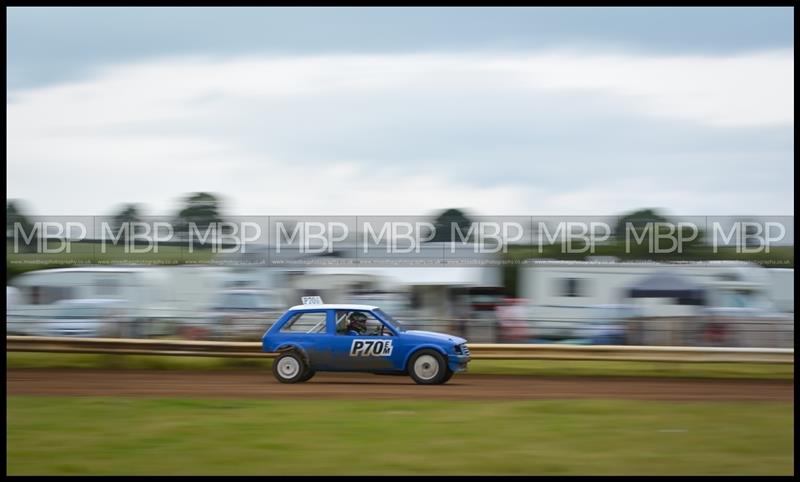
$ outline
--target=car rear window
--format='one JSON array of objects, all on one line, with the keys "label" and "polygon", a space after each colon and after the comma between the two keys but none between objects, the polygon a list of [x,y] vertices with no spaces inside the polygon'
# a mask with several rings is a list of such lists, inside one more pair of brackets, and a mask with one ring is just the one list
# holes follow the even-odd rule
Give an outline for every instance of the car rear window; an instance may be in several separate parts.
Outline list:
[{"label": "car rear window", "polygon": [[326,328],[326,312],[307,312],[305,313],[299,313],[295,315],[279,330],[286,333],[324,333]]}]

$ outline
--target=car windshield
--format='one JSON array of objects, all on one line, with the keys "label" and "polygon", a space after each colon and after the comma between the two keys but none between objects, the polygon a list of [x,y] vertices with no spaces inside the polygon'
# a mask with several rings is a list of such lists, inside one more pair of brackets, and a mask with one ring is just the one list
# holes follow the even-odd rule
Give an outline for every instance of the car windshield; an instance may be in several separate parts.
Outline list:
[{"label": "car windshield", "polygon": [[391,325],[395,330],[400,331],[405,331],[402,323],[391,316],[382,310],[380,309],[373,310],[385,321]]}]

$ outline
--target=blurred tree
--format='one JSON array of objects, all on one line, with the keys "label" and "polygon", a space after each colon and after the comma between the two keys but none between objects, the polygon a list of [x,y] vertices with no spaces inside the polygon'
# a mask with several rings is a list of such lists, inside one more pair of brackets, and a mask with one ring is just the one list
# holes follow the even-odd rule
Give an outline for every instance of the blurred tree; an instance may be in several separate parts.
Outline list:
[{"label": "blurred tree", "polygon": [[[648,247],[649,239],[645,237],[640,243],[634,236],[634,232],[640,237],[644,234],[643,231],[649,223],[664,222],[664,223],[673,222],[677,225],[678,221],[671,221],[666,217],[654,209],[643,209],[621,216],[615,227],[615,235],[618,243],[625,243],[626,235],[626,229],[631,229],[629,240],[631,246],[637,248],[641,251],[639,254],[644,254],[644,248]],[[697,232],[693,240],[681,243],[684,249],[695,248],[702,245],[705,235],[704,231],[700,226],[696,226]],[[682,226],[681,231],[679,235],[681,239],[690,239],[693,234],[691,226]],[[667,233],[662,230],[661,233]]]},{"label": "blurred tree", "polygon": [[[624,215],[619,218],[615,227],[614,232],[615,239],[618,244],[619,255],[624,257],[631,254],[635,257],[651,258],[652,254],[649,250],[649,245],[650,239],[645,235],[648,224],[658,222],[668,222],[667,218],[659,213],[655,209],[649,208],[635,211]],[[623,252],[623,246],[629,246],[626,242],[626,236],[629,243],[631,252]]]},{"label": "blurred tree", "polygon": [[[435,218],[434,223],[436,231],[434,236],[431,242],[448,242],[452,241],[453,225],[456,224],[464,237],[471,227],[472,221],[467,217],[465,213],[458,209],[452,208],[444,211]],[[474,241],[474,234],[466,238],[468,242]],[[460,242],[462,237],[456,233],[455,241]]]},{"label": "blurred tree", "polygon": [[637,233],[649,223],[658,222],[667,222],[667,218],[660,214],[654,209],[643,209],[626,214],[620,217],[616,225],[614,234],[619,239],[624,239],[626,230],[628,223],[635,229]]},{"label": "blurred tree", "polygon": [[[7,232],[7,240],[13,240],[14,236],[15,225],[19,224],[19,226],[27,236],[32,232],[33,225],[24,213],[23,215],[20,201],[14,200],[7,200],[7,214],[6,218]],[[25,251],[31,251],[35,249],[38,241],[36,238],[31,238],[29,243],[25,241],[24,236],[20,236],[19,244]]]},{"label": "blurred tree", "polygon": [[[141,222],[138,206],[134,204],[126,204],[118,213],[114,215],[112,223],[114,233],[118,233],[126,223]],[[120,241],[128,242],[128,236],[135,234],[135,226],[129,225],[125,237]]]},{"label": "blurred tree", "polygon": [[175,231],[177,235],[188,237],[190,227],[190,223],[194,223],[201,236],[204,235],[209,226],[213,223],[221,222],[220,209],[220,201],[216,195],[204,192],[197,192],[188,195],[184,201],[184,206],[178,214],[178,218]]},{"label": "blurred tree", "polygon": [[736,221],[743,227],[744,247],[748,249],[759,248],[763,247],[762,239],[761,239],[759,231],[759,224],[757,220],[752,218],[743,218]]}]

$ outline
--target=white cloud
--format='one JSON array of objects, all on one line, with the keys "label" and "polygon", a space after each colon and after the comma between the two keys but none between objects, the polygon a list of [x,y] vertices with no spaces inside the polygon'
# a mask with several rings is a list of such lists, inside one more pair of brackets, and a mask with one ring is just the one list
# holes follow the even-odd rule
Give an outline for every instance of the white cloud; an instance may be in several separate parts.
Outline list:
[{"label": "white cloud", "polygon": [[519,81],[534,89],[567,90],[571,89],[607,92],[617,96],[649,115],[671,117],[724,126],[742,126],[793,122],[794,74],[793,50],[714,57],[702,56],[650,57],[619,55],[600,55],[548,54],[529,58],[487,60],[488,70],[504,70]]},{"label": "white cloud", "polygon": [[[7,108],[8,196],[27,199],[43,213],[102,213],[118,202],[143,201],[158,213],[175,208],[175,196],[188,191],[209,190],[228,195],[232,213],[251,214],[414,214],[451,206],[468,207],[486,214],[575,213],[628,209],[654,203],[691,209],[711,209],[760,198],[756,192],[699,203],[673,182],[647,180],[638,184],[579,186],[560,191],[546,181],[535,187],[514,175],[519,166],[495,160],[506,181],[489,184],[479,176],[471,179],[433,155],[417,151],[389,166],[365,156],[344,160],[337,147],[341,141],[353,147],[380,138],[387,152],[399,151],[397,143],[415,143],[416,138],[392,139],[395,128],[449,136],[448,122],[470,125],[468,106],[474,98],[487,117],[513,126],[537,96],[576,92],[612,100],[617,108],[608,114],[683,121],[705,128],[750,128],[793,125],[793,50],[723,56],[645,56],[554,51],[512,55],[466,54],[358,55],[275,58],[246,57],[223,59],[201,57],[164,59],[107,67],[83,81],[10,93]],[[508,104],[492,104],[499,95],[520,100],[515,112],[507,112]],[[495,139],[452,138],[454,152],[467,142],[495,143]],[[577,119],[583,107],[572,103],[563,109]],[[409,100],[447,98],[438,106]],[[773,192],[779,203],[793,193]],[[329,158],[318,152],[329,142]],[[556,170],[570,177],[572,166]],[[312,157],[307,146],[313,142],[317,148]]]}]

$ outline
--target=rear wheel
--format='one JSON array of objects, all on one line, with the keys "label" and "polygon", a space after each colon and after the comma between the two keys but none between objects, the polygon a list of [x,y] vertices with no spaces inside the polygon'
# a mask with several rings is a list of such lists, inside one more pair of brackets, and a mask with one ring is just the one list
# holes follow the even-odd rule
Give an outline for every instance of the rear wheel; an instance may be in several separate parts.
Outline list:
[{"label": "rear wheel", "polygon": [[408,370],[411,377],[417,384],[432,385],[444,383],[448,378],[448,369],[446,361],[443,355],[436,351],[431,349],[423,349],[413,355],[410,360]]},{"label": "rear wheel", "polygon": [[273,364],[272,369],[274,377],[281,383],[298,383],[306,380],[311,377],[305,378],[308,374],[311,371],[304,359],[297,351],[292,350],[283,353],[277,358]]}]

